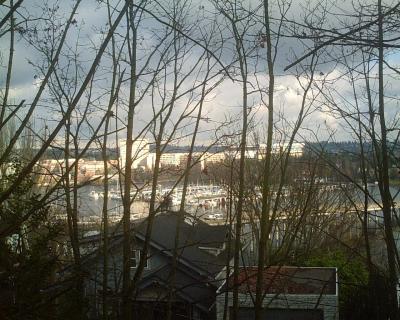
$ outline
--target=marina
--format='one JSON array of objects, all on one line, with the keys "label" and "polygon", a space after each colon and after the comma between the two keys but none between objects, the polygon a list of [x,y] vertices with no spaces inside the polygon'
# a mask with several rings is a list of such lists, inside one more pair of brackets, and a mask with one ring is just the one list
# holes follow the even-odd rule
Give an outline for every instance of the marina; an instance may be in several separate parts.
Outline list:
[{"label": "marina", "polygon": [[[228,194],[224,187],[214,184],[192,184],[187,187],[184,207],[186,212],[202,220],[206,220],[210,223],[218,223],[226,220],[226,214],[228,207]],[[101,224],[103,213],[104,191],[102,186],[89,185],[79,188],[78,196],[78,215],[80,224]],[[182,186],[173,187],[166,185],[165,186],[159,185],[156,191],[156,208],[169,208],[170,210],[177,211],[181,204],[183,194],[183,190]],[[131,220],[141,219],[147,217],[149,210],[149,205],[152,193],[150,187],[144,187],[141,189],[137,189],[132,192],[130,196],[131,202]],[[110,223],[118,223],[121,219],[123,215],[123,209],[122,194],[117,185],[112,185],[108,192],[108,219]],[[373,184],[369,186],[370,197],[379,202],[379,190],[377,185]],[[335,186],[323,187],[320,192],[341,193],[340,187]],[[56,216],[61,219],[65,219],[65,208],[59,207]],[[282,194],[283,198],[290,197],[290,191],[284,190]],[[260,190],[255,190],[255,195],[257,199],[261,199],[261,194]],[[361,204],[363,199],[358,197],[356,192],[353,199],[358,199]],[[62,198],[54,204],[63,203]],[[375,203],[371,199],[370,207]]]},{"label": "marina", "polygon": [[[197,185],[188,186],[185,198],[185,211],[201,219],[221,221],[226,217],[227,199],[227,193],[221,186],[213,185]],[[79,188],[78,197],[78,209],[79,223],[85,225],[100,224],[102,221],[104,197],[104,189],[100,186],[90,185]],[[131,202],[131,220],[135,220],[144,218],[148,215],[149,209],[149,204],[152,192],[150,188],[142,188],[144,189],[132,191],[130,196]],[[157,189],[156,196],[156,207],[166,206],[172,210],[179,210],[182,199],[183,192],[183,188],[179,186],[175,188],[160,185]],[[118,223],[121,219],[123,215],[123,198],[122,193],[116,186],[112,186],[108,192],[107,210],[109,223]],[[56,219],[65,219],[65,208],[58,204],[63,203],[62,197],[52,206],[58,209],[55,214]]]}]

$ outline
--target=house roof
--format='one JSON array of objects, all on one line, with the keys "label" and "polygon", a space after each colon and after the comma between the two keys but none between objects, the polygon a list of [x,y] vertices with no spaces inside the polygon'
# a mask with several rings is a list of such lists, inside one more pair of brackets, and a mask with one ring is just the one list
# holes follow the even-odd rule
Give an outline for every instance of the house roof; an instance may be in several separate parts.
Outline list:
[{"label": "house roof", "polygon": [[[178,253],[180,261],[199,271],[212,277],[220,272],[226,265],[227,250],[225,249],[228,227],[224,225],[210,225],[197,219],[195,224],[190,224],[182,220],[179,229]],[[178,221],[178,215],[174,212],[165,212],[156,215],[153,220],[150,246],[151,246],[167,255],[172,256],[175,245],[175,238]],[[134,222],[131,228],[133,235],[142,240],[145,236],[148,219],[142,219]],[[122,241],[122,233],[117,230],[112,237],[110,248],[120,245]],[[92,235],[82,240],[81,243],[99,242],[99,235]],[[95,251],[90,256],[95,257]]]},{"label": "house roof", "polygon": [[[333,295],[337,294],[336,289],[336,268],[309,267],[281,266],[264,267],[262,280],[264,293],[269,294],[299,294],[303,295],[312,294],[329,294]],[[258,267],[241,267],[239,271],[238,286],[239,293],[248,293],[256,291],[256,287]],[[228,280],[228,290],[232,290],[234,286],[233,274]],[[226,285],[224,289],[226,290]]]},{"label": "house roof", "polygon": [[[194,224],[190,224],[182,220],[179,230],[178,253],[180,258],[211,274],[216,274],[226,265],[226,251],[224,245],[226,241],[227,230],[227,226],[221,225],[212,226],[199,220]],[[178,214],[171,212],[169,213],[163,213],[156,216],[153,222],[151,241],[153,246],[156,245],[169,253],[173,252],[175,244],[175,238],[178,221]],[[134,229],[136,233],[144,236],[146,231],[147,222],[145,220]]]}]

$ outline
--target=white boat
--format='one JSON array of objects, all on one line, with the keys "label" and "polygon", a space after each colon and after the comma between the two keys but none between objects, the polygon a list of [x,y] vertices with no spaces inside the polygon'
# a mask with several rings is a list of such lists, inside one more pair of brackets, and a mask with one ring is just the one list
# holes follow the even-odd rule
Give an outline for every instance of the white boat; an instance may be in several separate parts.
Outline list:
[{"label": "white boat", "polygon": [[174,196],[176,195],[172,196],[172,204],[173,206],[177,206],[181,204],[182,199],[182,195]]},{"label": "white boat", "polygon": [[108,195],[109,198],[113,200],[121,200],[122,198],[121,194],[120,193],[120,192],[114,190],[110,190],[109,194]]}]

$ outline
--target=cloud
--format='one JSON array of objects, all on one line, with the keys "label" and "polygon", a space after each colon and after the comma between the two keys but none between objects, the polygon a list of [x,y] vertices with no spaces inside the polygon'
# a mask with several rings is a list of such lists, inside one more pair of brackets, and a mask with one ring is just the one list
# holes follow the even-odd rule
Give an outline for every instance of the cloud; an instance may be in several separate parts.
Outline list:
[{"label": "cloud", "polygon": [[[299,84],[308,81],[304,76],[296,77],[296,69],[292,68],[287,72],[283,72],[283,67],[308,50],[312,42],[284,36],[280,41],[275,68],[276,75],[275,96],[275,119],[282,117],[281,126],[293,125],[297,118],[302,99],[303,90]],[[64,67],[72,61],[69,57],[75,47],[78,34],[79,38],[77,45],[80,60],[78,82],[80,83],[93,61],[96,51],[104,36],[103,31],[108,29],[106,8],[95,1],[83,1],[76,15],[77,24],[71,27],[66,46],[63,51],[63,56],[59,61],[59,67]],[[214,134],[217,127],[225,123],[226,119],[234,119],[238,122],[228,129],[240,128],[240,123],[242,100],[240,79],[233,82],[228,78],[207,97],[204,107],[204,119],[201,125],[201,130],[215,130],[201,136],[204,141]],[[43,61],[43,55],[17,35],[16,47],[10,96],[17,101],[25,98],[29,104],[36,92],[35,80],[41,77],[27,61],[39,62]],[[333,95],[335,100],[345,106],[352,103],[352,91],[347,80],[342,78],[346,71],[343,67],[332,60],[339,52],[330,46],[320,61],[325,63],[318,66],[315,78],[320,83],[324,78],[337,93]],[[262,9],[256,15],[257,21],[247,32],[245,39],[246,50],[254,53],[258,50],[259,56],[247,59],[250,72],[249,81],[249,90],[256,90],[258,81],[266,91],[268,87],[268,82],[266,58],[266,48],[256,47],[258,34],[262,29]],[[137,70],[142,66],[144,60],[150,54],[165,30],[165,26],[156,21],[150,16],[145,14],[144,19],[138,31],[139,44]],[[322,96],[316,103],[312,113],[305,119],[304,126],[312,130],[319,128],[321,138],[328,137],[330,130],[336,130],[342,140],[350,136],[344,130],[340,130],[343,123],[331,114],[327,108],[320,108]],[[96,76],[95,87],[92,92],[93,106],[106,106],[109,98],[107,93],[110,83],[110,56],[104,56]],[[197,21],[192,30],[193,36],[199,38],[198,30],[206,31],[217,18],[221,23],[222,17],[215,18],[211,4],[207,2],[204,9],[199,9],[197,4],[193,4],[193,13],[188,9],[187,21]],[[235,59],[234,44],[229,26],[220,26],[219,30],[214,28],[213,41],[225,40],[224,49],[219,53],[222,61],[227,64]],[[341,23],[339,14],[353,12],[352,4],[348,1],[330,1],[329,13],[324,25],[326,29],[336,27]],[[398,105],[399,79],[388,77],[386,84],[388,121],[394,119]],[[138,107],[135,116],[135,133],[139,132],[152,118],[151,98],[147,95]],[[267,117],[267,108],[260,100],[260,94],[252,94],[249,99],[249,106],[255,122],[260,124],[259,129],[265,125]],[[121,127],[125,126],[126,110],[122,102],[126,103],[128,95],[128,80],[129,62],[120,61],[121,70],[126,69],[125,80],[121,90],[120,101]],[[42,107],[38,109],[36,116],[56,121],[60,117],[58,112],[48,112],[49,108],[58,109],[49,102],[47,92],[41,102]],[[195,46],[185,53],[187,57],[184,64],[183,73],[196,63],[203,52],[202,48]],[[287,14],[288,20],[302,20],[302,9],[305,1],[295,0]],[[24,2],[24,12],[28,12],[32,18],[41,16],[43,13],[37,5],[44,2]],[[172,116],[172,122],[177,119],[189,98],[184,96],[177,104]],[[3,70],[7,59],[8,38],[5,36],[0,39],[0,48],[3,53]],[[118,48],[124,43],[125,21],[123,21],[116,34]],[[65,19],[71,10],[72,3],[62,2],[58,14]],[[400,63],[399,53],[392,53],[388,61],[394,65]],[[272,23],[275,30],[278,22],[278,7],[274,6]],[[91,116],[91,123],[98,124],[103,113],[99,111]],[[190,77],[185,80],[184,87],[189,88],[195,81],[194,77]],[[248,1],[243,4],[255,8],[259,5],[259,1]],[[319,6],[316,12],[323,9],[323,3],[311,1],[310,6]],[[171,88],[172,73],[168,75],[166,86]],[[352,62],[356,66],[359,61],[359,57],[356,53]],[[161,8],[148,8],[155,13],[161,13]],[[0,83],[4,83],[5,72],[1,72]],[[127,59],[126,46],[121,57]],[[194,127],[190,125],[182,131],[188,132]],[[170,23],[171,19],[164,15],[162,19]],[[317,23],[317,15],[308,17]],[[159,53],[149,67],[154,67]],[[141,87],[145,86],[146,80],[139,83]],[[169,37],[163,45],[168,46]],[[156,107],[160,107],[160,102],[156,101]],[[363,89],[360,81],[360,95]],[[372,88],[377,89],[373,80]],[[289,29],[283,28],[284,32],[288,33]],[[86,128],[87,135],[90,130]]]}]

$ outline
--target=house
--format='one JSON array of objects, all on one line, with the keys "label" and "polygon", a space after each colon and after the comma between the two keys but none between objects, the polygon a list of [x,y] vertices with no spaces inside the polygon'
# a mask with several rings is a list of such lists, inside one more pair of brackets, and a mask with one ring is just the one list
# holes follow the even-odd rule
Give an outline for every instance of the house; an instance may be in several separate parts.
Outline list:
[{"label": "house", "polygon": [[[227,262],[226,242],[228,227],[219,225],[212,226],[191,217],[181,221],[178,245],[178,256],[175,273],[172,278],[172,259],[178,220],[177,213],[160,213],[154,219],[149,252],[143,274],[134,293],[133,314],[136,319],[164,319],[166,315],[170,293],[174,293],[174,299],[172,305],[173,319],[215,319],[215,299],[216,291],[220,284],[217,280]],[[100,239],[98,235],[94,235],[81,242],[82,250],[89,253],[83,264],[87,275],[87,280],[85,286],[86,296],[90,303],[89,318],[94,319],[101,318],[102,284],[102,254],[97,250]],[[109,279],[107,291],[111,308],[118,318],[121,300],[120,295],[122,287],[122,249],[123,238],[121,233],[116,232],[110,240],[109,267]],[[144,219],[132,225],[132,235],[131,276],[133,277],[141,255],[148,220]]]},{"label": "house", "polygon": [[[263,303],[263,309],[261,319],[288,320],[291,319],[314,320],[335,320],[339,319],[338,310],[338,297],[337,272],[335,268],[308,267],[282,266],[272,266],[264,268],[262,277],[263,291],[264,296]],[[241,267],[239,271],[238,283],[239,301],[238,319],[254,319],[255,312],[254,305],[258,267]],[[219,289],[216,301],[217,317],[218,320],[223,319],[225,300],[225,294],[227,294],[229,303],[225,310],[229,313],[227,319],[232,312],[233,300],[233,294],[232,290],[235,285],[232,275]]]}]

